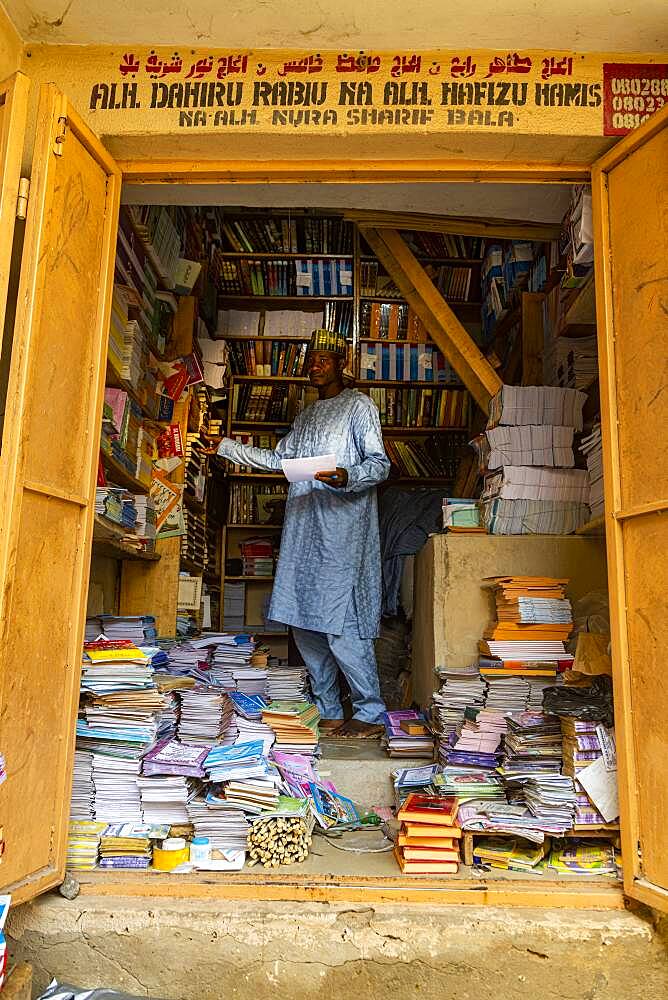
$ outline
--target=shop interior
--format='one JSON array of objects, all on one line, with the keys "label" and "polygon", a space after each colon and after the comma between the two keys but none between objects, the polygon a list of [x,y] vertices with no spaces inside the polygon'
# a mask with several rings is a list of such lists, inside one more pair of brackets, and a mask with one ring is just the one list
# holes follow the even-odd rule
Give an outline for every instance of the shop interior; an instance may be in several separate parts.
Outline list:
[{"label": "shop interior", "polygon": [[[501,878],[539,888],[547,882],[618,887],[621,877],[618,824],[605,774],[612,720],[591,206],[588,189],[567,184],[371,184],[127,186],[123,191],[115,268],[67,865],[81,882],[162,879],[244,881],[305,881],[413,884],[454,881],[478,886]],[[376,648],[381,690],[390,714],[381,739],[324,738],[302,702],[309,697],[306,673],[288,627],[267,617],[288,486],[282,472],[261,473],[210,454],[210,440],[223,436],[272,449],[315,395],[304,372],[309,336],[319,328],[346,334],[346,384],[370,396],[378,408],[391,473],[378,490],[383,568],[383,620]],[[449,823],[421,838],[422,816],[400,828],[396,813],[412,793],[456,801]],[[162,769],[150,756],[163,741],[187,745],[192,755]],[[256,749],[236,770],[226,752],[255,740]],[[520,661],[503,646],[526,630]],[[282,715],[271,714],[271,702],[291,702]],[[481,362],[462,362],[464,342]],[[554,713],[541,712],[548,688]],[[542,387],[516,396],[508,387]]]}]

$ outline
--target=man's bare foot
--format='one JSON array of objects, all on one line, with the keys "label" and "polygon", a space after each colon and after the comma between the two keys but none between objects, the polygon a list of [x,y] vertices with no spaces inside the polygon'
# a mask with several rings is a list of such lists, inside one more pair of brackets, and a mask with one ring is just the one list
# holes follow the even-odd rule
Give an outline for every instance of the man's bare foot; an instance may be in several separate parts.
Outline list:
[{"label": "man's bare foot", "polygon": [[355,719],[351,719],[343,724],[336,732],[336,737],[341,737],[363,739],[376,739],[380,737],[384,731],[383,726],[363,722]]},{"label": "man's bare foot", "polygon": [[329,735],[335,732],[343,725],[344,721],[343,719],[330,719],[324,718],[319,720],[319,729],[323,735]]}]

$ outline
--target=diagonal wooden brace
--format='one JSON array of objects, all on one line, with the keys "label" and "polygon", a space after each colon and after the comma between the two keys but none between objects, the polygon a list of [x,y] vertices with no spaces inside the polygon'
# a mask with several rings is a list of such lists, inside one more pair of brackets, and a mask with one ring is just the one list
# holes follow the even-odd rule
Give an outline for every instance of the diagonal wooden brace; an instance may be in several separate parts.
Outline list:
[{"label": "diagonal wooden brace", "polygon": [[501,380],[412,253],[398,231],[389,229],[380,230],[362,225],[360,231],[406,300],[422,322],[436,345],[456,372],[479,406],[487,413],[490,400],[502,386]]}]

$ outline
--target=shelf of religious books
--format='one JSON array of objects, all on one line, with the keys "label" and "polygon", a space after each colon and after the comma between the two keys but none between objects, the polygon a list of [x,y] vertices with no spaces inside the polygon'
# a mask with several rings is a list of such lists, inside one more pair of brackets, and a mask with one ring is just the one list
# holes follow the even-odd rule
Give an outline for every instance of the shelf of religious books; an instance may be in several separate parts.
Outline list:
[{"label": "shelf of religious books", "polygon": [[[471,401],[459,378],[432,340],[423,324],[365,242],[360,238],[358,326],[358,388],[369,394],[379,409],[386,451],[393,465],[388,485],[441,486],[445,492],[451,492],[460,459],[466,449],[472,412]],[[480,323],[480,278],[484,243],[483,239],[442,233],[402,232],[402,236],[435,285],[462,322],[469,325]]]}]

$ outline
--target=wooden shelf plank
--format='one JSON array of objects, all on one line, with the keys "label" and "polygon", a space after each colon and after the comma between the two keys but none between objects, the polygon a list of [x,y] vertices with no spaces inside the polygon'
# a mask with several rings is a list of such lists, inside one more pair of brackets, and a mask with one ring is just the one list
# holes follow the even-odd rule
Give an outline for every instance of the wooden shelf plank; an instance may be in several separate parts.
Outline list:
[{"label": "wooden shelf plank", "polygon": [[605,518],[603,514],[597,517],[592,519],[577,529],[575,533],[579,535],[592,536],[598,535],[603,536],[605,533]]},{"label": "wooden shelf plank", "polygon": [[396,387],[403,388],[410,387],[422,389],[442,389],[465,390],[465,386],[461,383],[442,383],[423,380],[374,380],[359,380],[355,383],[357,388],[376,387]]},{"label": "wooden shelf plank", "polygon": [[219,302],[225,303],[240,302],[246,303],[253,302],[266,304],[279,303],[301,304],[302,305],[315,302],[340,301],[353,303],[354,299],[352,295],[344,296],[337,295],[309,296],[283,295],[258,295],[236,294],[223,294],[218,296]]},{"label": "wooden shelf plank", "polygon": [[229,342],[237,342],[244,343],[248,341],[273,342],[274,341],[288,341],[297,343],[310,342],[310,336],[296,337],[287,335],[279,336],[270,336],[250,335],[248,336],[226,336],[213,339],[222,339]]},{"label": "wooden shelf plank", "polygon": [[[414,254],[415,258],[421,263],[444,264],[459,265],[463,266],[482,265],[484,258],[460,257],[433,257],[424,255]],[[360,260],[364,261],[377,262],[377,257],[372,254],[360,254]]]},{"label": "wooden shelf plank", "polygon": [[107,473],[107,478],[115,485],[125,488],[130,492],[142,494],[148,494],[150,488],[142,483],[133,476],[119,463],[111,456],[103,452],[100,452],[102,463]]},{"label": "wooden shelf plank", "polygon": [[256,375],[231,375],[232,382],[271,382],[275,381],[279,382],[306,383],[309,381],[308,376],[299,376],[277,375],[268,376]]},{"label": "wooden shelf plank", "polygon": [[353,260],[353,255],[349,253],[320,253],[292,251],[257,252],[217,251],[217,255],[226,259],[261,259],[270,260],[293,259],[312,259],[317,260],[321,259],[334,260]]},{"label": "wooden shelf plank", "polygon": [[239,576],[227,575],[223,578],[227,581],[244,582],[257,582],[264,583],[274,581],[274,576]]},{"label": "wooden shelf plank", "polygon": [[417,435],[428,436],[432,434],[463,432],[467,431],[467,427],[444,427],[440,426],[434,427],[405,427],[394,425],[381,425],[381,432],[396,435]]},{"label": "wooden shelf plank", "polygon": [[229,473],[227,478],[236,479],[266,479],[287,481],[282,473],[271,473],[267,472],[265,473],[260,472],[256,473]]},{"label": "wooden shelf plank", "polygon": [[292,426],[292,422],[270,421],[266,422],[238,419],[232,419],[232,427],[245,426],[267,428],[288,428]]},{"label": "wooden shelf plank", "polygon": [[203,575],[205,571],[203,565],[195,561],[183,556],[180,556],[180,566],[186,569],[189,573],[197,575]]},{"label": "wooden shelf plank", "polygon": [[155,552],[144,552],[138,550],[122,539],[130,533],[114,523],[97,514],[94,519],[93,538],[93,552],[98,555],[121,560],[155,562],[160,561],[160,555]]},{"label": "wooden shelf plank", "polygon": [[228,523],[225,525],[226,529],[239,530],[243,529],[244,530],[262,531],[269,530],[278,531],[282,530],[283,525],[281,524],[275,525],[263,524]]}]

